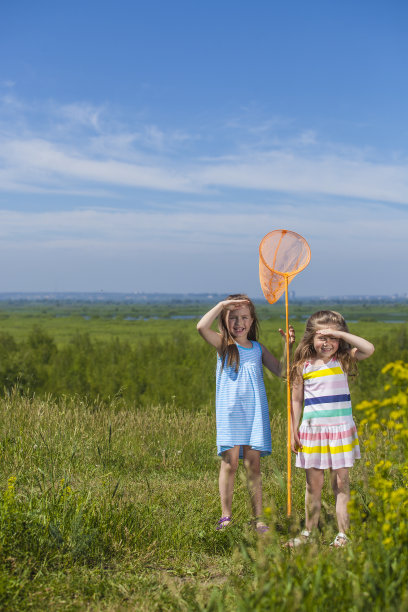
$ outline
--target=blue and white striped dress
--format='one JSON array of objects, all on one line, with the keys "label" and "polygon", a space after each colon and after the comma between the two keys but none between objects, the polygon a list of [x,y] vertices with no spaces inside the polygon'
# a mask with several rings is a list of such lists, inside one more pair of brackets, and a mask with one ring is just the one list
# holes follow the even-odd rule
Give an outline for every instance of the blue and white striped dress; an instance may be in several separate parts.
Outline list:
[{"label": "blue and white striped dress", "polygon": [[246,348],[237,344],[240,360],[238,373],[233,365],[222,368],[222,362],[219,354],[217,359],[216,394],[217,451],[220,456],[224,451],[241,444],[240,455],[242,459],[242,445],[247,445],[260,452],[261,456],[269,455],[271,451],[271,435],[268,406],[263,377],[262,360],[262,348],[258,342],[252,340],[252,348]]}]

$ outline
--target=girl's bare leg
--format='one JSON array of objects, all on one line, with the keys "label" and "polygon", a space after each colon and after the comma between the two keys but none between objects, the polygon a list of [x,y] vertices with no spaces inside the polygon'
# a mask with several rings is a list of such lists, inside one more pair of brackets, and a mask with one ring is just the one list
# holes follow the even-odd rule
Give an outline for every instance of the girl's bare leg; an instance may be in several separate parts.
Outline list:
[{"label": "girl's bare leg", "polygon": [[[248,489],[250,496],[252,508],[254,518],[256,519],[262,515],[262,484],[260,466],[260,451],[255,450],[248,446],[244,446],[243,449],[244,463],[247,474]],[[256,527],[265,525],[262,521],[257,520]]]},{"label": "girl's bare leg", "polygon": [[306,486],[305,501],[306,529],[310,531],[318,526],[321,506],[321,494],[324,482],[324,471],[316,468],[306,469]]},{"label": "girl's bare leg", "polygon": [[341,468],[337,470],[332,470],[330,475],[332,488],[335,496],[336,504],[336,512],[339,532],[346,533],[349,528],[349,517],[347,507],[350,497],[349,474],[349,468]]},{"label": "girl's bare leg", "polygon": [[221,466],[219,476],[219,488],[222,512],[222,517],[231,516],[232,506],[233,491],[235,475],[238,466],[239,458],[239,454],[240,446],[234,446],[233,448],[229,449],[222,454]]}]

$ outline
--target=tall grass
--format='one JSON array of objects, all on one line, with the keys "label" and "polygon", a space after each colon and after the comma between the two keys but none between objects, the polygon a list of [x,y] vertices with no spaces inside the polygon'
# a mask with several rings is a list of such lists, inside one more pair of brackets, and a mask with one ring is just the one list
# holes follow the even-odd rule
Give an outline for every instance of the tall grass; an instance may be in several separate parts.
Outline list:
[{"label": "tall grass", "polygon": [[[46,396],[51,393],[55,398],[67,395],[76,395],[109,402],[111,398],[119,397],[143,406],[165,404],[173,401],[182,408],[195,410],[210,405],[214,400],[215,351],[199,338],[194,325],[190,322],[176,332],[171,322],[161,322],[162,332],[168,324],[167,332],[163,335],[147,321],[143,334],[141,325],[133,329],[138,336],[138,343],[110,338],[109,334],[103,339],[96,339],[88,334],[75,334],[61,347],[44,328],[33,327],[22,341],[7,333],[0,333],[0,388],[10,391],[17,387],[24,395]],[[352,388],[354,402],[373,398],[382,393],[382,386],[378,378],[378,373],[384,365],[397,357],[408,361],[408,333],[406,325],[396,326],[389,325],[386,331],[380,323],[362,324],[357,325],[356,333],[371,340],[377,346],[374,356],[359,366],[360,374]],[[283,354],[283,344],[277,330],[279,322],[263,321],[261,340],[278,358]],[[268,394],[272,399],[273,410],[285,402],[285,390],[280,381],[266,370],[265,382]],[[304,328],[303,324],[295,327],[299,338]]]},{"label": "tall grass", "polygon": [[[303,526],[304,473],[295,469],[293,480],[293,519],[286,518],[285,489],[285,421],[278,411],[272,409],[273,455],[263,461],[265,517],[272,527],[270,535],[259,539],[251,530],[248,497],[242,471],[238,474],[233,504],[234,526],[220,533],[213,529],[220,513],[217,487],[218,461],[215,452],[215,421],[212,407],[182,410],[173,403],[138,408],[119,399],[110,402],[86,401],[79,398],[30,398],[11,393],[0,400],[0,434],[2,466],[0,488],[0,608],[6,610],[364,610],[407,610],[407,539],[403,527],[390,546],[382,526],[386,515],[373,512],[385,490],[376,488],[374,466],[380,466],[382,481],[389,480],[388,494],[402,487],[406,445],[403,437],[385,421],[379,432],[365,424],[362,439],[369,442],[362,458],[351,471],[354,494],[353,545],[345,550],[332,550],[328,545],[336,532],[333,498],[328,486],[324,489],[321,531],[310,547],[292,553],[282,545]],[[389,506],[395,514],[386,519],[393,529],[406,519],[405,509],[398,513],[394,504]],[[381,462],[394,446],[392,467]],[[400,499],[400,506],[406,509],[406,498]]]},{"label": "tall grass", "polygon": [[[140,605],[153,610],[155,600],[166,608],[176,605],[167,581],[174,583],[174,576],[187,581],[197,573],[212,579],[230,565],[235,538],[218,537],[213,528],[218,516],[218,497],[215,484],[218,464],[214,451],[214,414],[205,411],[184,413],[169,405],[138,410],[120,403],[102,406],[70,398],[58,400],[27,398],[12,394],[0,401],[1,416],[2,494],[0,521],[1,546],[0,603],[2,609],[44,608],[83,609],[95,599],[97,608]],[[244,508],[238,516],[235,540],[249,515]],[[246,500],[244,487],[238,483],[237,497]]]}]

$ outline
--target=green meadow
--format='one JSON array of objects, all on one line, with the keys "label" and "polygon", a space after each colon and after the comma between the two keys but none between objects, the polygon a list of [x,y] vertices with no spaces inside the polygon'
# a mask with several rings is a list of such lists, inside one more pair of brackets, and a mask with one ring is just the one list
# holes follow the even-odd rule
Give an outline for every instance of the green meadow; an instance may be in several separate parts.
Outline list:
[{"label": "green meadow", "polygon": [[[337,551],[328,546],[336,533],[335,512],[329,486],[324,489],[321,528],[309,545],[293,552],[283,544],[303,527],[304,473],[293,468],[293,513],[286,517],[285,383],[265,374],[271,419],[274,453],[263,461],[264,509],[271,532],[261,537],[253,532],[243,467],[238,472],[234,497],[234,525],[219,533],[214,528],[220,514],[217,484],[219,462],[215,450],[214,380],[215,354],[199,337],[195,329],[197,318],[210,307],[202,304],[133,305],[39,304],[2,304],[0,310],[0,381],[2,386],[0,432],[1,473],[0,484],[0,609],[5,610],[195,610],[199,611],[272,610],[402,610],[408,610],[407,384],[408,376],[407,307],[403,305],[329,305],[346,315],[352,331],[369,339],[377,346],[374,356],[359,366],[359,376],[351,385],[356,422],[360,425],[361,458],[351,472],[353,494],[351,546]],[[277,330],[284,323],[282,306],[260,306],[261,339],[278,357],[284,348]],[[298,338],[302,333],[306,316],[323,305],[298,304],[290,308]]]}]

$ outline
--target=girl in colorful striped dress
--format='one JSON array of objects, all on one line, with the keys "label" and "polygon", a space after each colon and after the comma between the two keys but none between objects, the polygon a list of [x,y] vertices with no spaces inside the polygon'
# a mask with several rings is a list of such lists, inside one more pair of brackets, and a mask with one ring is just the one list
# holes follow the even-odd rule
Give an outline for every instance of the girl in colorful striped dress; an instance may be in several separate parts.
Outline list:
[{"label": "girl in colorful striped dress", "polygon": [[[267,400],[263,377],[262,364],[279,377],[281,374],[281,364],[258,340],[258,324],[254,305],[245,294],[236,294],[219,303],[202,317],[197,326],[200,335],[217,350],[216,400],[217,449],[221,459],[219,481],[222,515],[218,523],[217,529],[223,529],[231,523],[232,500],[235,475],[240,457],[244,459],[256,530],[261,533],[269,529],[261,519],[262,511],[262,490],[260,468],[260,457],[271,454],[271,435]],[[218,316],[219,334],[211,328],[213,323]],[[290,327],[290,343],[294,343],[294,330]],[[286,335],[280,330],[282,336]]]},{"label": "girl in colorful striped dress", "polygon": [[338,533],[332,544],[336,547],[344,546],[347,542],[346,534],[349,524],[347,505],[350,498],[349,487],[349,469],[360,456],[357,432],[353,418],[347,376],[356,374],[356,362],[368,358],[374,351],[374,346],[366,340],[350,333],[342,315],[333,311],[318,311],[307,320],[305,333],[296,350],[291,370],[292,390],[292,449],[296,454],[296,466],[305,469],[306,479],[305,509],[306,527],[298,537],[288,543],[295,546],[307,540],[312,530],[318,526],[321,504],[321,495],[324,479],[324,470],[329,469],[332,488],[335,496]]}]

